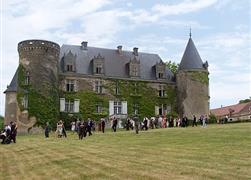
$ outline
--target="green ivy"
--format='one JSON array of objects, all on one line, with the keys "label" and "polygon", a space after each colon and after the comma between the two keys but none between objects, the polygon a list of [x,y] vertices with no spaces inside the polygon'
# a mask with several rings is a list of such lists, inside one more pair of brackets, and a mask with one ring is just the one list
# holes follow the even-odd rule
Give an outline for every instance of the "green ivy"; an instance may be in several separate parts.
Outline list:
[{"label": "green ivy", "polygon": [[194,81],[197,81],[203,83],[201,84],[205,84],[208,85],[209,83],[208,72],[204,72],[198,71],[195,72],[194,70],[193,72],[189,72],[189,73]]},{"label": "green ivy", "polygon": [[[166,97],[158,97],[158,92],[154,89],[148,86],[146,82],[136,81],[114,80],[106,81],[106,85],[102,86],[106,89],[106,94],[98,94],[92,91],[67,92],[61,92],[62,96],[67,100],[73,101],[75,99],[80,99],[80,113],[82,118],[87,119],[88,117],[97,120],[103,117],[108,117],[109,113],[109,99],[117,99],[123,101],[127,101],[127,112],[129,116],[134,115],[133,108],[133,104],[138,104],[139,108],[139,115],[141,119],[145,116],[151,117],[155,115],[155,105],[164,104],[171,105],[172,109],[172,114],[176,114],[176,93],[174,88],[166,86],[165,90],[167,95]],[[100,104],[102,107],[102,113],[96,113],[96,104]],[[115,94],[116,83],[119,88],[119,94]],[[69,121],[69,117],[66,118],[66,121]],[[63,114],[61,117],[63,118]]]},{"label": "green ivy", "polygon": [[[81,91],[72,93],[68,92],[61,92],[61,94],[63,93],[66,100],[69,100],[74,101],[74,99],[80,99],[80,106],[79,108],[81,116],[80,117],[84,119],[91,118],[97,120],[98,120],[103,117],[107,117],[108,115],[109,100],[107,96],[98,94],[92,91]],[[102,112],[100,113],[96,113],[96,105],[99,104],[102,106]],[[75,113],[73,113],[73,116],[75,116]]]},{"label": "green ivy", "polygon": [[40,126],[46,124],[48,121],[51,125],[55,125],[58,119],[59,112],[58,107],[59,107],[58,98],[58,88],[54,86],[55,87],[51,87],[50,94],[49,96],[45,96],[40,93],[30,85],[25,85],[24,80],[25,82],[25,68],[21,65],[19,65],[18,72],[18,87],[17,100],[21,111],[25,109],[23,107],[21,102],[24,95],[28,95],[28,111],[29,117],[33,117],[32,116],[36,117],[36,125]]}]

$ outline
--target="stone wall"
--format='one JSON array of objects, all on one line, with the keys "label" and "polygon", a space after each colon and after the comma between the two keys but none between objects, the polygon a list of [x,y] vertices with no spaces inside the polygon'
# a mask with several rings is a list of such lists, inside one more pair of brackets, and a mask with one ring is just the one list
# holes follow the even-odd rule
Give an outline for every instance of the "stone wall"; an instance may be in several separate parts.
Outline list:
[{"label": "stone wall", "polygon": [[12,121],[16,122],[17,120],[17,111],[18,105],[17,100],[17,96],[16,92],[6,92],[5,107],[5,113],[4,124],[8,124]]},{"label": "stone wall", "polygon": [[[175,84],[173,84],[161,81],[157,82],[151,81],[144,81],[144,82],[134,79],[116,79],[94,76],[74,76],[70,74],[65,73],[60,75],[60,81],[59,81],[61,93],[60,92],[60,97],[68,99],[80,99],[80,107],[80,111],[87,113],[83,108],[83,104],[87,110],[89,108],[88,114],[95,113],[95,109],[93,109],[97,101],[101,101],[103,106],[108,110],[109,106],[109,100],[114,101],[127,101],[128,114],[131,114],[135,103],[139,105],[142,116],[145,114],[153,116],[155,112],[156,107],[165,105],[169,111],[176,111],[176,102],[172,99],[176,99],[175,90]],[[67,80],[74,80],[76,92],[66,92],[66,84]],[[95,93],[95,81],[102,81],[102,94]],[[166,90],[166,97],[159,97],[159,90],[160,86]],[[119,93],[117,96],[115,92],[116,84],[118,84],[119,89]],[[94,97],[90,98],[85,96],[86,92],[91,92],[89,95]],[[133,91],[136,83],[137,90]],[[86,100],[89,99],[87,104]],[[85,98],[84,100],[80,98]]]},{"label": "stone wall", "polygon": [[[176,78],[177,78],[177,85],[178,103],[178,107],[179,115],[182,117],[187,116],[191,120],[194,114],[198,118],[202,115],[209,115],[209,91],[208,84],[203,81],[196,80],[194,77],[194,73],[190,71],[179,71]],[[208,74],[208,72],[207,71],[203,72]],[[198,75],[200,75],[199,72]]]},{"label": "stone wall", "polygon": [[[30,132],[34,129],[34,125],[38,125],[45,124],[45,121],[51,121],[57,118],[57,112],[55,111],[55,107],[51,107],[51,104],[58,104],[58,65],[60,48],[58,44],[49,41],[37,40],[26,40],[28,41],[23,41],[18,44],[19,61],[18,80],[18,85],[17,98],[19,103],[25,91],[28,98],[28,108],[26,109],[19,104],[16,117],[19,128],[18,128],[20,133],[25,133]],[[27,74],[29,77],[29,84],[26,79]]]},{"label": "stone wall", "polygon": [[19,63],[24,67],[25,71],[28,71],[30,75],[30,82],[33,88],[35,89],[44,95],[49,95],[50,93],[51,88],[56,87],[58,87],[58,62],[60,47],[55,43],[47,41],[37,40],[26,40],[28,41],[23,41],[18,44],[19,59]]}]

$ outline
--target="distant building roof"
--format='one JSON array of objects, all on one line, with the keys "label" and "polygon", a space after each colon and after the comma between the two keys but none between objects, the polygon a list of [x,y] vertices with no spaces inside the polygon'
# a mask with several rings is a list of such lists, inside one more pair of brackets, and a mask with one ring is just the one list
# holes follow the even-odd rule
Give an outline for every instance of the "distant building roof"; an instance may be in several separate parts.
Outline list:
[{"label": "distant building roof", "polygon": [[202,60],[197,50],[191,37],[190,37],[184,53],[180,64],[179,67],[180,70],[197,69],[204,69]]},{"label": "distant building roof", "polygon": [[242,103],[228,106],[220,108],[212,109],[209,111],[213,114],[217,116],[225,116],[230,114],[230,112],[231,110],[233,115],[236,114],[240,113],[245,107],[250,106],[251,106],[251,102],[247,102],[249,103]]},{"label": "distant building roof", "polygon": [[17,92],[17,88],[18,84],[17,86],[18,76],[18,70],[16,70],[15,74],[10,84],[9,86],[8,84],[6,91],[5,89],[4,93],[9,92]]},{"label": "distant building roof", "polygon": [[[93,74],[92,69],[92,64],[91,62],[94,57],[100,55],[105,59],[104,63],[105,72],[105,76],[112,77],[124,78],[128,78],[128,73],[126,69],[126,64],[130,62],[130,59],[133,59],[135,57],[140,60],[140,79],[149,80],[156,80],[156,74],[153,68],[156,64],[162,61],[160,57],[156,54],[152,54],[148,53],[138,52],[136,57],[133,51],[128,51],[122,50],[119,53],[117,49],[109,49],[93,47],[86,47],[86,49],[81,49],[81,46],[73,45],[62,45],[60,53],[60,61],[62,61],[62,57],[70,51],[76,56],[76,73],[85,74],[89,75]],[[172,82],[173,74],[170,69],[166,68],[166,77],[168,77],[167,81]],[[60,67],[61,71],[62,73],[62,67]]]}]

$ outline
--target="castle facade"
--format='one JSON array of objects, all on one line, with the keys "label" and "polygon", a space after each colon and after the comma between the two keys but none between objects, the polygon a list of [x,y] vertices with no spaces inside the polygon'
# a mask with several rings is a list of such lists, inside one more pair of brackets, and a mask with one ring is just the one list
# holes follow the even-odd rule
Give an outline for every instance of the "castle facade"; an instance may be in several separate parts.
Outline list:
[{"label": "castle facade", "polygon": [[5,123],[12,121],[17,122],[20,132],[26,132],[37,125],[42,126],[47,122],[55,123],[59,118],[68,121],[72,118],[81,118],[85,119],[89,117],[97,120],[102,117],[114,116],[123,119],[136,114],[140,116],[173,115],[186,116],[191,119],[193,115],[199,116],[209,113],[209,91],[208,66],[207,62],[203,63],[191,37],[190,37],[181,61],[179,67],[177,74],[173,74],[160,57],[156,54],[140,52],[136,47],[131,51],[123,50],[122,46],[119,46],[115,49],[110,49],[94,47],[89,47],[87,42],[83,42],[79,45],[62,45],[61,47],[56,43],[50,41],[40,40],[29,40],[23,41],[18,44],[19,61],[19,66],[10,84],[4,93],[6,94],[5,117]]}]

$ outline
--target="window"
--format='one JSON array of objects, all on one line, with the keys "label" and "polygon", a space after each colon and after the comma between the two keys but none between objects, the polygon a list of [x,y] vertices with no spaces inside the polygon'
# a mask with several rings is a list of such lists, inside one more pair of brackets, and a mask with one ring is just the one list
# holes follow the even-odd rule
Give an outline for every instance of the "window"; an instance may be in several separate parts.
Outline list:
[{"label": "window", "polygon": [[66,80],[66,91],[69,92],[74,92],[75,88],[75,81],[73,80]]},{"label": "window", "polygon": [[159,89],[159,97],[164,97],[165,95],[165,91],[163,86],[160,86]]},{"label": "window", "polygon": [[73,65],[68,64],[67,67],[67,71],[68,71],[72,72],[73,70]]},{"label": "window", "polygon": [[24,95],[24,97],[22,99],[22,105],[24,109],[27,109],[28,107],[28,95]]},{"label": "window", "polygon": [[25,76],[25,80],[24,84],[27,85],[31,84],[30,83],[30,75],[28,71],[27,71]]},{"label": "window", "polygon": [[163,115],[163,110],[160,106],[159,111],[159,115]]},{"label": "window", "polygon": [[121,114],[122,110],[122,103],[119,101],[114,101],[114,114],[119,115],[117,114]]},{"label": "window", "polygon": [[102,113],[102,105],[103,104],[100,103],[96,104],[96,113]]},{"label": "window", "polygon": [[166,105],[167,104],[161,104],[159,107],[159,115],[166,115],[169,111],[170,113],[171,108],[170,110],[171,107]]},{"label": "window", "polygon": [[158,73],[158,78],[163,78],[164,77],[163,73]]},{"label": "window", "polygon": [[102,93],[102,82],[100,81],[95,81],[95,92],[96,92],[100,94]]},{"label": "window", "polygon": [[116,82],[115,93],[117,95],[121,94],[119,92],[119,84],[120,83]]},{"label": "window", "polygon": [[102,74],[102,67],[101,66],[97,66],[96,69],[96,74]]},{"label": "window", "polygon": [[138,84],[136,83],[133,84],[134,88],[134,93],[135,95],[138,94]]},{"label": "window", "polygon": [[137,76],[138,75],[138,71],[136,66],[134,66],[132,70],[132,74],[133,76]]},{"label": "window", "polygon": [[74,101],[72,101],[68,100],[70,101],[65,101],[65,111],[68,112],[74,112]]},{"label": "window", "polygon": [[133,106],[133,111],[135,115],[139,114],[139,104],[138,103],[134,103]]}]

